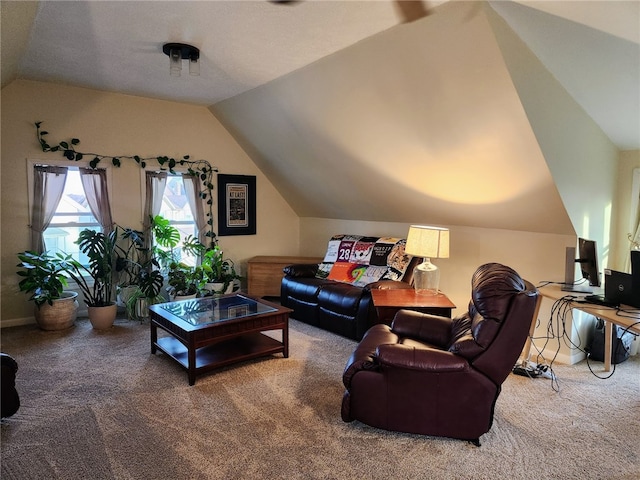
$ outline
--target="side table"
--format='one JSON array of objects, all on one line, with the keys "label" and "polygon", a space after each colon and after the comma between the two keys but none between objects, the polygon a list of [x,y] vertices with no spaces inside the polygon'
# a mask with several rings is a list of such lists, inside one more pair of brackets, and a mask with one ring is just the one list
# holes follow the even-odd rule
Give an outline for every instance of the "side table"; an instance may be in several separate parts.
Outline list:
[{"label": "side table", "polygon": [[372,300],[377,312],[379,323],[385,323],[390,325],[397,311],[401,309],[407,309],[430,314],[445,316],[451,318],[452,313],[452,309],[456,307],[445,294],[441,293],[437,295],[429,295],[417,294],[414,288],[409,289],[387,289],[371,290]]},{"label": "side table", "polygon": [[248,282],[248,294],[253,296],[260,297],[268,296],[279,297],[281,289],[281,282],[284,275],[283,268],[292,264],[318,263],[322,262],[323,258],[319,257],[283,256],[257,256],[248,260],[247,274]]}]

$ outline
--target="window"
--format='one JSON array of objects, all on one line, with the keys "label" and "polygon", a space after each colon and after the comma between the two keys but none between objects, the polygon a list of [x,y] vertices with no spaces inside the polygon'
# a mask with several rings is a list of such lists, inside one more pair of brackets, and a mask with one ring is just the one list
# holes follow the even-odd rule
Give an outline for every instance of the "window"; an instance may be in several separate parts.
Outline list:
[{"label": "window", "polygon": [[189,235],[196,236],[197,232],[196,224],[189,203],[188,198],[186,194],[182,176],[178,175],[169,175],[163,195],[162,203],[160,211],[160,215],[169,220],[170,224],[177,228],[180,233],[181,239],[176,253],[181,262],[193,266],[196,264],[197,259],[193,256],[181,251],[182,242]]},{"label": "window", "polygon": [[81,231],[87,228],[100,231],[101,227],[90,210],[82,184],[78,167],[69,167],[63,193],[51,222],[44,233],[45,249],[53,254],[59,252],[71,254],[74,259],[86,264],[87,260],[86,256],[79,251],[79,247],[75,243]]}]

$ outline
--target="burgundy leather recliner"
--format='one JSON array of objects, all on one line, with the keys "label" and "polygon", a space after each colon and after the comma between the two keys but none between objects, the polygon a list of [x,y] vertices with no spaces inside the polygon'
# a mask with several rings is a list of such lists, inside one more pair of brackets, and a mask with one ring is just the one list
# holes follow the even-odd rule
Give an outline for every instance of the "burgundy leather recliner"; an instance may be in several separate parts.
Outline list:
[{"label": "burgundy leather recliner", "polygon": [[537,314],[539,299],[537,289],[508,267],[495,262],[480,266],[472,277],[472,298],[467,312],[453,319],[406,310],[397,312],[391,327],[380,323],[369,329],[346,364],[342,380],[346,388],[342,404],[342,419],[346,422],[357,420],[371,426],[388,430],[469,440],[480,446],[479,437],[491,429],[495,404],[504,381],[516,363],[525,343],[533,317]]}]

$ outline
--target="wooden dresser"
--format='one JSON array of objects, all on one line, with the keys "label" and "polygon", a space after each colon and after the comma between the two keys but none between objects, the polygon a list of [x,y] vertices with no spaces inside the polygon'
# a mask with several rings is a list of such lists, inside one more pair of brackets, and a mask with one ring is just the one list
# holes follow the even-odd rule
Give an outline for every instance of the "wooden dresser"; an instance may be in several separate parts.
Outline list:
[{"label": "wooden dresser", "polygon": [[280,256],[257,256],[252,258],[248,262],[247,276],[248,278],[248,294],[259,297],[269,296],[278,297],[280,296],[281,281],[284,275],[283,268],[292,264],[319,263],[324,259],[320,257]]}]

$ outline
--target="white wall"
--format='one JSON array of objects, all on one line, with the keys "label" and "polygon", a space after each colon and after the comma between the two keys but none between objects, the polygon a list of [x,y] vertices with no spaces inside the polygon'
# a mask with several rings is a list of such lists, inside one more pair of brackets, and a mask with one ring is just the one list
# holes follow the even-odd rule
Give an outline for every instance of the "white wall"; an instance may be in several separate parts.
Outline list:
[{"label": "white wall", "polygon": [[619,151],[597,125],[499,16],[495,14],[489,16],[509,71],[545,160],[554,179],[557,188],[577,236],[597,241],[601,267],[608,266],[611,243],[616,241],[615,232],[610,231],[613,221],[613,201],[615,197],[617,169]]},{"label": "white wall", "polygon": [[[27,296],[17,291],[19,277],[15,274],[18,252],[29,248],[27,178],[26,159],[63,159],[59,153],[42,153],[36,138],[34,122],[43,121],[43,126],[49,133],[50,144],[76,136],[82,141],[77,150],[113,155],[168,156],[179,158],[188,153],[192,159],[206,159],[222,173],[252,175],[257,176],[257,235],[220,237],[219,242],[226,254],[245,272],[247,259],[258,254],[298,254],[299,220],[278,192],[210,112],[203,107],[45,83],[17,80],[1,90],[1,131],[2,135],[1,158],[1,249],[1,325],[6,326],[32,317],[32,307],[27,301]],[[139,167],[126,162],[122,168],[113,168],[112,214],[115,222],[121,225],[141,228],[142,197]]]},{"label": "white wall", "polygon": [[614,200],[614,223],[612,227],[612,246],[610,268],[620,271],[631,271],[626,269],[630,267],[629,258],[629,252],[630,244],[627,237],[628,234],[633,234],[634,223],[637,219],[633,218],[632,209],[632,186],[635,170],[640,171],[640,150],[620,152],[617,175],[617,194]]}]

